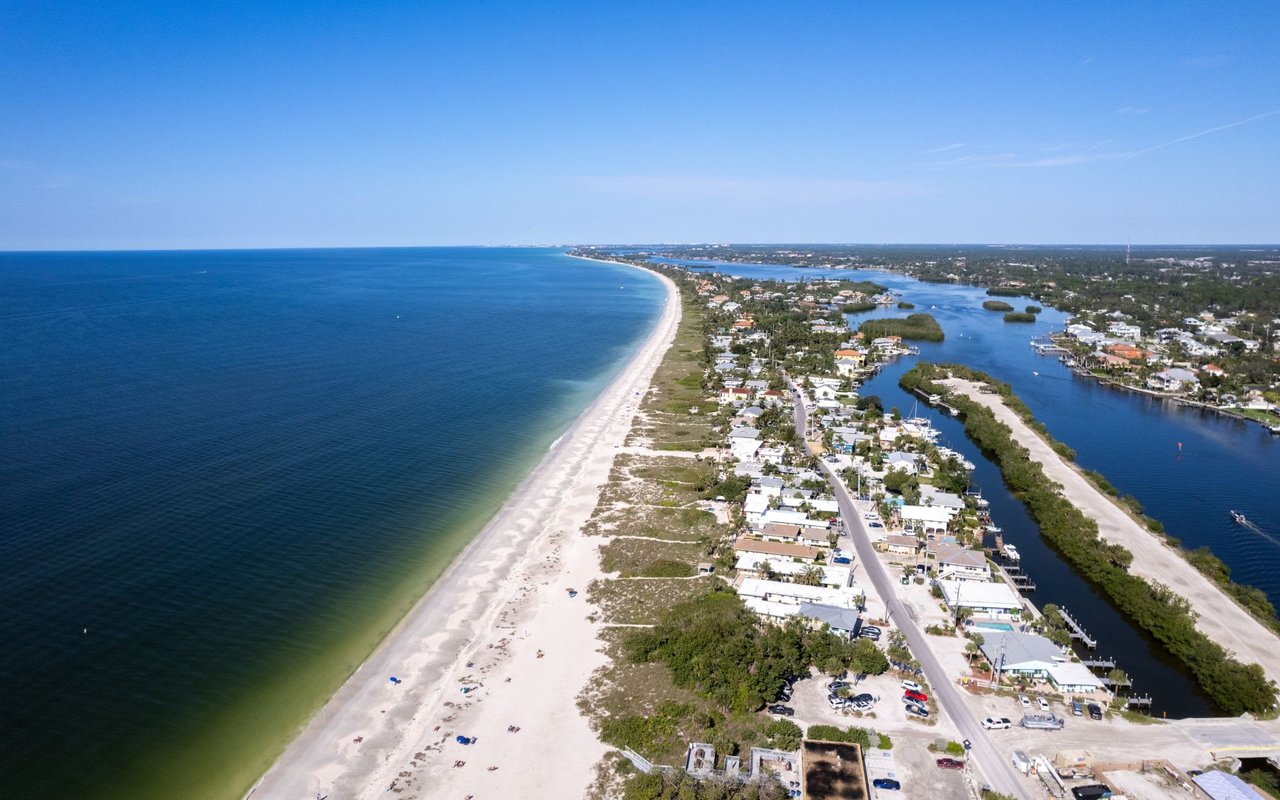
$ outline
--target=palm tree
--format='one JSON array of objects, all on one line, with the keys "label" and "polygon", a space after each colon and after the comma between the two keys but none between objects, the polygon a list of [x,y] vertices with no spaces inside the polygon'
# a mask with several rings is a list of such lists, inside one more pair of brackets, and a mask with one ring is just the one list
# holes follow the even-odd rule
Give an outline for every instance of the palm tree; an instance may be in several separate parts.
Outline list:
[{"label": "palm tree", "polygon": [[822,569],[815,565],[811,565],[799,574],[796,582],[801,585],[812,586],[817,586],[821,585],[824,578],[824,573]]}]

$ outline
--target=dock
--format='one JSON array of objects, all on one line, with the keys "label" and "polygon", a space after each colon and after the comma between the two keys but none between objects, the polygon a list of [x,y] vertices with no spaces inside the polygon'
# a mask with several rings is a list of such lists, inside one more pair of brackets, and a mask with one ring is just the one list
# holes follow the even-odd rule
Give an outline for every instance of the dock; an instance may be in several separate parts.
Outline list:
[{"label": "dock", "polygon": [[940,397],[936,395],[930,395],[918,388],[913,391],[930,405],[938,407],[952,416],[958,416],[959,412],[956,408],[942,401]]},{"label": "dock", "polygon": [[1085,666],[1094,669],[1114,669],[1117,665],[1115,659],[1111,657],[1105,658],[1097,658],[1083,659],[1081,663]]},{"label": "dock", "polygon": [[1137,696],[1125,697],[1126,706],[1131,707],[1150,708],[1152,704],[1152,698],[1149,694],[1145,696]]},{"label": "dock", "polygon": [[1058,609],[1067,626],[1070,638],[1078,640],[1090,649],[1095,649],[1098,643],[1091,637],[1085,631],[1069,614],[1065,608]]},{"label": "dock", "polygon": [[1021,574],[1010,574],[1009,576],[1013,583],[1014,588],[1021,592],[1034,592],[1036,589],[1036,585],[1028,576]]}]

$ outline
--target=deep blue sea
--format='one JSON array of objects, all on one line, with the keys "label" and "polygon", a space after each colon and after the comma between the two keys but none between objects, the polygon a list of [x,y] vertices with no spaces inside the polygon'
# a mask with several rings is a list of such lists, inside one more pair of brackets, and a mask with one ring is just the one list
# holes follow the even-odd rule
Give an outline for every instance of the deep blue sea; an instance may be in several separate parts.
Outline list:
[{"label": "deep blue sea", "polygon": [[[1047,307],[1033,324],[1004,324],[1002,314],[981,309],[986,291],[975,287],[921,282],[896,273],[681,261],[697,269],[754,278],[795,281],[828,276],[854,280],[870,280],[890,288],[917,307],[908,312],[891,307],[849,316],[854,325],[861,319],[924,312],[934,315],[945,331],[942,343],[918,342],[922,360],[963,363],[1008,382],[1054,436],[1076,450],[1080,465],[1100,472],[1124,494],[1136,496],[1148,515],[1160,520],[1187,548],[1207,546],[1229,565],[1235,580],[1260,587],[1280,607],[1280,439],[1272,436],[1260,425],[1104,387],[1091,379],[1077,377],[1053,357],[1039,357],[1028,344],[1032,338],[1062,329],[1067,315]],[[1114,656],[1134,680],[1136,693],[1153,695],[1155,715],[1183,716],[1211,714],[1215,709],[1178,662],[1110,605],[1105,596],[1076,574],[1041,537],[1021,503],[1004,488],[998,469],[965,437],[961,422],[920,405],[898,387],[898,378],[917,361],[907,357],[887,367],[860,391],[880,396],[886,405],[932,418],[947,442],[977,465],[974,479],[991,503],[993,519],[1022,554],[1023,568],[1038,585],[1030,597],[1039,607],[1050,602],[1067,608],[1099,642],[1097,654]],[[1258,525],[1255,529],[1234,524],[1227,510],[1238,509]],[[1036,302],[1028,298],[1003,298],[1018,308]]]},{"label": "deep blue sea", "polygon": [[359,663],[621,365],[656,320],[663,298],[658,281],[636,270],[573,259],[553,250],[464,248],[110,253],[0,254],[0,704],[0,796],[31,798],[238,797],[301,723]]}]

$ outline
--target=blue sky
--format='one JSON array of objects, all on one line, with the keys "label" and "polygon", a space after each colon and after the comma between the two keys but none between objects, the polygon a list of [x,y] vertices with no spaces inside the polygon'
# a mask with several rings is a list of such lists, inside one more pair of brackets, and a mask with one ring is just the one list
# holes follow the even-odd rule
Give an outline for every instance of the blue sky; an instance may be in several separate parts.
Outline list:
[{"label": "blue sky", "polygon": [[1280,5],[1273,2],[1005,4],[832,3],[354,3],[0,3],[0,249],[333,246],[667,241],[802,242],[1123,242],[1131,228],[1134,243],[1280,242]]}]

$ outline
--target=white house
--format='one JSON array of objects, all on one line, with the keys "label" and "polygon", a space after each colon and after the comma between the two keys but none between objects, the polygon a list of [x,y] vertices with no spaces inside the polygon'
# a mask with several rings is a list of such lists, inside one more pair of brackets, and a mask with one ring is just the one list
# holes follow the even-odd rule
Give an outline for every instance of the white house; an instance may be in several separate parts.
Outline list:
[{"label": "white house", "polygon": [[1182,368],[1168,368],[1154,374],[1147,379],[1147,384],[1151,388],[1161,391],[1175,392],[1189,390],[1198,386],[1199,380],[1193,371]]},{"label": "white house", "polygon": [[[814,565],[783,558],[749,553],[740,553],[737,558],[735,569],[741,574],[747,577],[762,578],[765,573],[764,567],[775,575],[793,579],[803,574]],[[838,589],[850,588],[853,584],[851,567],[838,565],[818,565],[821,575],[821,586]]]},{"label": "white house", "polygon": [[938,579],[989,581],[992,576],[985,555],[981,552],[943,542],[935,542],[927,547],[929,554],[935,558]]},{"label": "white house", "polygon": [[945,532],[950,521],[958,512],[954,509],[943,506],[905,505],[899,509],[899,514],[905,529],[925,532]]},{"label": "white house", "polygon": [[753,493],[747,495],[744,501],[744,511],[746,522],[752,527],[759,527],[762,523],[762,517],[769,507],[770,497],[762,493]]},{"label": "white house", "polygon": [[988,583],[966,580],[947,579],[935,581],[942,591],[944,602],[954,612],[962,608],[970,609],[975,617],[988,618],[1004,621],[1017,620],[1020,616],[1022,609],[1022,599],[1014,589],[1003,583]]},{"label": "white house", "polygon": [[763,444],[759,441],[760,431],[754,428],[734,428],[729,435],[728,441],[731,455],[741,461],[751,460]]}]

